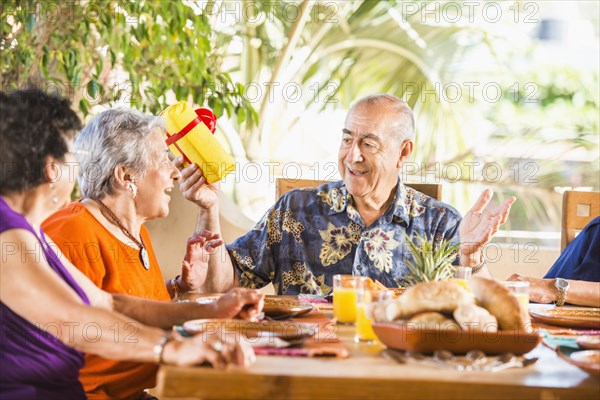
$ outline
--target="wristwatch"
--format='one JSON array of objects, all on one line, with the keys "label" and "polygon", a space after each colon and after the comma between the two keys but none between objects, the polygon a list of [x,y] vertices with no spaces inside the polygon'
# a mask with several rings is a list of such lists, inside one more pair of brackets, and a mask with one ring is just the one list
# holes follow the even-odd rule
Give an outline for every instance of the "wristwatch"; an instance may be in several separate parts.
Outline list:
[{"label": "wristwatch", "polygon": [[566,296],[567,293],[570,287],[570,285],[568,281],[562,278],[556,278],[554,284],[559,293],[557,301],[555,303],[556,306],[563,306],[565,302]]}]

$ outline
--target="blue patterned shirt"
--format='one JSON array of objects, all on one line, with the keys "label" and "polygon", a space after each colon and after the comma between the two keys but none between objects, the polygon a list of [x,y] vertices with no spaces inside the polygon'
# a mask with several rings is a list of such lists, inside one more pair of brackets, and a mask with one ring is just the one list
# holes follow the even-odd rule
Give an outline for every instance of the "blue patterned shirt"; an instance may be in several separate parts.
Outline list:
[{"label": "blue patterned shirt", "polygon": [[368,276],[379,281],[388,287],[400,287],[409,271],[405,260],[410,256],[405,241],[405,233],[411,238],[417,233],[438,243],[445,239],[453,243],[458,243],[458,227],[461,220],[461,214],[452,207],[406,186],[399,181],[394,199],[385,213],[368,227],[364,224],[343,181],[331,182],[318,187],[297,189],[284,194],[253,229],[227,247],[242,287],[261,288],[272,282],[278,294],[292,295],[299,294],[329,294],[332,290],[333,274],[348,274]]}]

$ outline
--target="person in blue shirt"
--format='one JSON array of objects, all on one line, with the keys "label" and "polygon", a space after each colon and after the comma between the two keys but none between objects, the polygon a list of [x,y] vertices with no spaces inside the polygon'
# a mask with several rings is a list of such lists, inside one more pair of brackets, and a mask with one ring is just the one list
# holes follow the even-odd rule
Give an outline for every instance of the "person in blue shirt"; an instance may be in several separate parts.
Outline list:
[{"label": "person in blue shirt", "polygon": [[[438,244],[444,241],[461,242],[458,258],[461,265],[473,268],[473,273],[487,274],[481,250],[506,219],[515,199],[511,197],[498,206],[489,205],[493,194],[491,190],[485,190],[472,209],[463,217],[452,207],[405,186],[400,178],[401,168],[413,151],[415,130],[413,112],[407,104],[395,96],[380,94],[361,98],[351,107],[342,130],[338,158],[338,166],[342,180],[328,183],[319,187],[294,190],[283,195],[251,231],[210,257],[203,292],[222,292],[234,286],[260,288],[272,282],[277,293],[289,295],[302,294],[326,295],[332,292],[332,280],[334,274],[351,274],[371,277],[389,287],[401,286],[409,270],[405,262],[410,259],[405,243],[408,237],[424,236]],[[179,159],[177,164],[186,183],[179,186],[185,197],[199,205],[199,229],[219,233],[218,186],[207,184],[200,168],[193,164],[185,168]]]},{"label": "person in blue shirt", "polygon": [[527,277],[515,273],[507,280],[518,281],[530,281],[530,300],[539,303],[549,303],[554,302],[558,305],[565,303],[579,305],[600,307],[600,216],[593,219],[565,249],[543,279]]}]

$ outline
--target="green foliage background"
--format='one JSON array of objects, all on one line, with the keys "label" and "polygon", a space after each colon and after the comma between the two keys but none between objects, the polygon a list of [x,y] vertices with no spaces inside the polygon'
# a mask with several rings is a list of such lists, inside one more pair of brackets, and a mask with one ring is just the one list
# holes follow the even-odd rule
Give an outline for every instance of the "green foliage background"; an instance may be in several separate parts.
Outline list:
[{"label": "green foliage background", "polygon": [[[492,188],[500,199],[517,195],[506,229],[556,232],[560,224],[561,197],[556,187],[584,186],[599,190],[600,164],[598,157],[589,162],[589,155],[599,150],[599,76],[587,66],[557,66],[533,63],[533,50],[537,43],[528,36],[515,37],[513,17],[520,7],[527,12],[539,2],[519,1],[495,2],[509,18],[496,24],[440,24],[422,18],[422,10],[433,5],[442,8],[447,4],[463,6],[468,2],[457,0],[414,1],[412,14],[405,13],[404,2],[392,0],[372,1],[299,1],[245,0],[224,2],[191,2],[164,0],[136,0],[60,2],[26,0],[19,2],[2,2],[0,52],[0,69],[3,91],[35,83],[52,86],[72,100],[85,117],[94,105],[126,105],[156,114],[176,100],[186,100],[211,107],[220,117],[219,128],[237,161],[301,162],[303,154],[294,153],[295,160],[282,159],[277,149],[286,142],[298,121],[284,98],[265,98],[251,104],[245,95],[248,84],[269,82],[298,84],[307,95],[301,99],[306,110],[326,111],[347,107],[356,99],[370,93],[387,92],[405,99],[418,115],[414,160],[429,166],[456,163],[462,167],[460,179],[444,195],[444,200],[466,211],[484,187]],[[465,91],[458,102],[430,101],[427,94],[450,82],[499,82],[504,96],[497,103],[471,97]],[[244,187],[242,182],[227,193],[242,207],[273,203],[266,190]],[[498,182],[471,175],[467,166],[474,162],[497,162],[506,173]],[[558,145],[568,157],[529,158],[522,150],[546,149],[550,145]],[[515,179],[515,163],[537,168],[532,179]],[[473,68],[473,53],[490,63],[483,71]],[[224,8],[237,11],[237,20],[224,24]],[[479,129],[482,121],[494,127],[486,138]],[[599,8],[590,3],[581,7],[581,12],[590,15]],[[478,138],[490,143],[486,155],[477,147]],[[598,35],[598,17],[589,17]],[[528,68],[512,68],[517,59]],[[318,132],[325,138],[340,132]],[[577,161],[576,153],[585,155],[586,161]],[[442,176],[437,176],[436,182],[450,183]],[[525,85],[533,81],[535,92]],[[525,177],[530,170],[517,171]]]},{"label": "green foliage background", "polygon": [[205,15],[196,13],[181,1],[157,0],[140,1],[122,0],[117,1],[57,2],[27,0],[19,2],[2,2],[2,35],[0,43],[0,68],[3,90],[11,90],[33,84],[44,86],[70,98],[85,117],[94,105],[113,105],[119,103],[153,113],[158,113],[167,106],[167,94],[172,92],[177,100],[191,100],[198,104],[206,103],[219,117],[225,113],[229,116],[235,116],[240,123],[256,124],[257,118],[253,108],[244,98],[243,86],[232,82],[230,75],[221,71],[220,62],[211,43],[211,28]]}]

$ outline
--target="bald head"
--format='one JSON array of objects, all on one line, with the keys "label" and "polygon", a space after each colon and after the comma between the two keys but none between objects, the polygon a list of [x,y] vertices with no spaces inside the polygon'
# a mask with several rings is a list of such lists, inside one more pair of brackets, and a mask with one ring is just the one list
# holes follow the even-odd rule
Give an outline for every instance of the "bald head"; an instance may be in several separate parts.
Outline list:
[{"label": "bald head", "polygon": [[415,134],[415,127],[414,118],[412,110],[407,103],[395,96],[387,94],[376,94],[362,98],[355,102],[349,111],[348,117],[355,111],[359,110],[374,111],[376,110],[385,115],[386,121],[386,128],[399,143],[409,139],[413,141]]}]

